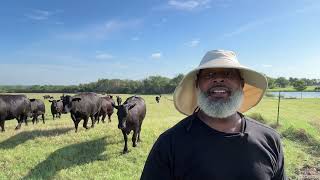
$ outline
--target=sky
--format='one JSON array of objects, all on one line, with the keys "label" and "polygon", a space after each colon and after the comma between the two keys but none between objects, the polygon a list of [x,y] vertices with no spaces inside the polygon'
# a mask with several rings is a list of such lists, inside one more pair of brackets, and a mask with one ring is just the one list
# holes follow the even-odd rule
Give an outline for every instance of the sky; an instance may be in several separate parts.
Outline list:
[{"label": "sky", "polygon": [[158,75],[172,78],[181,73],[185,74],[197,66],[206,52],[215,49],[227,49],[235,52],[240,63],[272,77],[320,78],[320,1],[314,0],[267,0],[263,1],[247,0],[140,0],[133,1],[115,0],[57,0],[53,1],[33,0],[24,1],[12,0],[2,0],[0,4],[0,85],[67,85],[93,82],[103,78],[140,80],[154,75]]}]

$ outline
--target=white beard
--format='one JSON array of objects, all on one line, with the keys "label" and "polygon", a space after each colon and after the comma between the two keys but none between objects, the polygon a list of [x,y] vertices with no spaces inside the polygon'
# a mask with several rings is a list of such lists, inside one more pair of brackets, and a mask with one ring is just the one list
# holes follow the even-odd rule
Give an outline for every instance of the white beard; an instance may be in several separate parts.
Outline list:
[{"label": "white beard", "polygon": [[200,109],[207,115],[214,118],[225,118],[230,116],[237,112],[240,107],[241,107],[243,99],[243,92],[240,88],[233,93],[232,94],[229,99],[225,100],[218,100],[214,101],[209,99],[207,94],[199,89],[198,88],[197,98],[197,102]]}]

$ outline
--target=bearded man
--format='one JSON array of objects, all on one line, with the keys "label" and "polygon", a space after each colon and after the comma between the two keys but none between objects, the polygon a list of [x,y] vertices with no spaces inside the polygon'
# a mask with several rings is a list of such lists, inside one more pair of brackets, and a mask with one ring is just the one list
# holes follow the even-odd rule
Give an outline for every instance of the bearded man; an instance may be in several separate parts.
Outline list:
[{"label": "bearded man", "polygon": [[174,93],[174,105],[179,112],[188,116],[180,122],[160,135],[150,152],[145,164],[141,177],[141,179],[156,180],[184,179],[219,180],[278,180],[287,179],[284,170],[284,157],[279,134],[271,128],[241,114],[258,104],[262,98],[267,87],[267,81],[264,75],[242,65],[238,61],[234,52],[223,50],[213,50],[206,53],[199,66],[187,74],[177,87]]}]

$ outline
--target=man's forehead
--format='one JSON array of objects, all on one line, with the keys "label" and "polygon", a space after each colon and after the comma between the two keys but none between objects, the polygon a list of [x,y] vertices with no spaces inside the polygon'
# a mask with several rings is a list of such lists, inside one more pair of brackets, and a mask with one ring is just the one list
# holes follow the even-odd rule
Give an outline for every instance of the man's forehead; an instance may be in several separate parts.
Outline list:
[{"label": "man's forehead", "polygon": [[236,69],[228,68],[207,68],[209,69],[204,69],[200,70],[201,73],[205,73],[216,72],[240,72]]}]

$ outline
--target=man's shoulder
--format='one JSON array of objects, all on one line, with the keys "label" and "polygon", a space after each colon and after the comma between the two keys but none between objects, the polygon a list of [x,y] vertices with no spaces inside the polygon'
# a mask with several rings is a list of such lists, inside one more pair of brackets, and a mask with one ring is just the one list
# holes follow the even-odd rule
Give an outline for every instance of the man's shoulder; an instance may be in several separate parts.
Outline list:
[{"label": "man's shoulder", "polygon": [[194,118],[195,118],[194,115],[191,115],[183,119],[175,125],[167,130],[160,135],[163,137],[169,137],[183,135],[187,133],[188,133],[188,127],[189,129],[191,125]]},{"label": "man's shoulder", "polygon": [[247,124],[248,131],[250,131],[254,133],[257,133],[262,134],[266,136],[270,136],[276,138],[280,138],[280,136],[278,132],[274,129],[269,126],[247,116],[245,116]]}]

